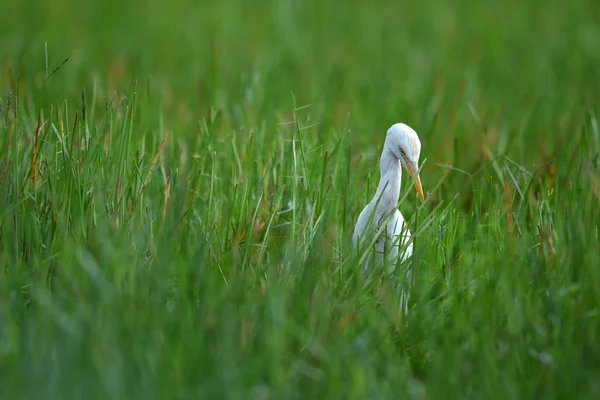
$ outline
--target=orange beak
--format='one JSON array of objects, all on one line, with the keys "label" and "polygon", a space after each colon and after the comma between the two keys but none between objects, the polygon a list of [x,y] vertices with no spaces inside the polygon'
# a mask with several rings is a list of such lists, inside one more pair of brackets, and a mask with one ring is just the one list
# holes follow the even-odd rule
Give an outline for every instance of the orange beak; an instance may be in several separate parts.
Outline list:
[{"label": "orange beak", "polygon": [[413,178],[414,178],[416,174],[416,179],[414,184],[420,200],[422,204],[424,201],[424,196],[421,182],[420,177],[418,173],[418,166],[414,163],[407,161],[406,164],[409,175]]}]

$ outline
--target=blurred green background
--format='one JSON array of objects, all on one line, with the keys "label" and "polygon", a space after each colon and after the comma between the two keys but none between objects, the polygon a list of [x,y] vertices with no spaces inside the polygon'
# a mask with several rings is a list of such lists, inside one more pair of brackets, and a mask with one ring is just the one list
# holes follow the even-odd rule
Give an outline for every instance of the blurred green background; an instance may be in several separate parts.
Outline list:
[{"label": "blurred green background", "polygon": [[[169,122],[185,133],[213,106],[226,112],[228,123],[234,128],[246,124],[248,106],[264,115],[268,109],[288,114],[293,90],[300,104],[314,104],[311,114],[325,125],[324,130],[350,121],[356,140],[372,142],[392,123],[400,119],[416,127],[437,159],[450,162],[436,144],[469,130],[490,128],[478,126],[468,114],[484,115],[498,130],[516,129],[503,123],[535,111],[538,117],[533,121],[524,118],[520,134],[541,140],[565,130],[573,114],[595,106],[599,78],[600,44],[598,25],[600,12],[593,1],[576,1],[566,6],[560,1],[501,2],[441,1],[406,2],[380,1],[372,4],[359,1],[183,1],[77,2],[65,0],[26,2],[7,0],[1,13],[0,58],[3,69],[1,84],[5,92],[17,72],[21,74],[24,93],[37,89],[44,76],[44,45],[47,41],[50,71],[68,57],[69,61],[44,91],[49,99],[78,97],[82,87],[90,92],[95,83],[99,97],[128,90],[134,78],[147,87]],[[541,151],[553,152],[552,143],[539,144],[531,157],[536,161]],[[441,124],[434,129],[436,117]],[[32,101],[45,101],[37,96]]]},{"label": "blurred green background", "polygon": [[[598,205],[600,198],[600,132],[597,121],[600,83],[600,7],[595,1],[359,1],[355,0],[157,1],[4,0],[0,8],[0,87],[5,125],[0,127],[0,161],[9,173],[1,173],[0,300],[0,396],[10,398],[569,398],[596,397],[600,392]],[[421,177],[431,200],[422,209],[407,201],[401,208],[414,229],[432,216],[416,245],[418,272],[410,315],[400,316],[382,284],[361,284],[355,271],[341,262],[349,257],[349,240],[357,215],[372,195],[378,176],[377,161],[387,128],[396,121],[408,122],[420,135],[426,160]],[[48,121],[39,143],[39,186],[30,180],[37,115]],[[7,104],[19,98],[18,124],[12,124]],[[291,138],[302,138],[305,153],[292,154]],[[435,208],[461,193],[445,212]],[[75,114],[81,119],[85,107],[87,126],[74,124]],[[304,130],[291,133],[296,107],[297,120]],[[436,188],[449,165],[456,169]]]}]

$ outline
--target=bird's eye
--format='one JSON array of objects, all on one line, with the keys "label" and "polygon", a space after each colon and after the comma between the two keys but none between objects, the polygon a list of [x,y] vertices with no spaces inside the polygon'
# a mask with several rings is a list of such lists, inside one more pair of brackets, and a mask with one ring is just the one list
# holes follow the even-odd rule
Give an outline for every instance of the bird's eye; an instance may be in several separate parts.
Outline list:
[{"label": "bird's eye", "polygon": [[405,153],[403,149],[401,148],[399,148],[400,151],[403,156]]}]

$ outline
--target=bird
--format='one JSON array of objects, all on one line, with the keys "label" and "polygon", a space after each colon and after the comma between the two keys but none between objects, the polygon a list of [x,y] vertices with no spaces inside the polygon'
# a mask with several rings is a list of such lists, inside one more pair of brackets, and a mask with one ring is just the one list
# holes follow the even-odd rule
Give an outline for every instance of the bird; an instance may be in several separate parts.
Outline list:
[{"label": "bird", "polygon": [[[421,203],[425,201],[419,171],[419,161],[421,149],[421,143],[417,133],[413,128],[403,123],[399,122],[394,124],[388,129],[380,159],[380,180],[375,194],[371,201],[366,205],[358,217],[352,239],[353,247],[359,249],[370,244],[374,238],[373,234],[377,232],[387,220],[387,224],[375,241],[376,261],[378,267],[389,260],[388,272],[394,272],[398,259],[405,261],[413,255],[413,245],[410,241],[411,233],[403,216],[398,209],[398,202],[401,188],[402,166],[406,169],[411,178],[415,179],[414,185]],[[369,261],[371,257],[366,256],[361,264],[361,269],[364,273],[370,268]]]}]

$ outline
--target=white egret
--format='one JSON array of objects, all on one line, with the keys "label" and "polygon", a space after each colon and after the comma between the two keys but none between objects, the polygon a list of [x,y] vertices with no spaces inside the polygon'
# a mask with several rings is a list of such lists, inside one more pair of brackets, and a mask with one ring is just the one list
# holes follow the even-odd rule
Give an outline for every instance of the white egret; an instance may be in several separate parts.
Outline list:
[{"label": "white egret", "polygon": [[[369,245],[374,237],[373,234],[380,229],[387,218],[387,225],[375,242],[376,258],[377,266],[384,260],[384,254],[390,262],[389,272],[393,272],[399,257],[404,261],[413,255],[413,244],[409,242],[411,234],[403,217],[397,207],[401,188],[402,165],[407,170],[412,179],[416,177],[415,187],[421,201],[425,201],[418,170],[421,145],[418,135],[411,127],[402,123],[396,123],[388,129],[380,161],[380,181],[375,195],[359,215],[352,238],[353,246],[363,250],[365,245]],[[366,257],[361,265],[361,269],[365,269],[371,257]]]}]

